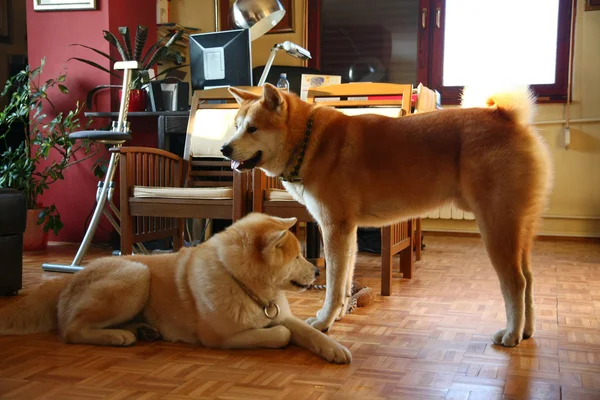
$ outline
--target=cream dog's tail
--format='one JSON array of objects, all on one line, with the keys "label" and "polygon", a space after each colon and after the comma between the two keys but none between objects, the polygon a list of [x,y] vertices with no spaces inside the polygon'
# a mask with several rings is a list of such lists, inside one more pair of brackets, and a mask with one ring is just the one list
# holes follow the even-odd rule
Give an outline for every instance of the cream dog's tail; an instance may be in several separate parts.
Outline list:
[{"label": "cream dog's tail", "polygon": [[49,332],[57,328],[57,308],[60,293],[70,280],[71,276],[51,280],[44,283],[31,294],[18,301],[0,309],[0,335],[20,335]]},{"label": "cream dog's tail", "polygon": [[463,91],[461,104],[463,108],[476,107],[486,107],[503,109],[511,115],[518,124],[527,125],[532,123],[535,115],[535,97],[533,93],[527,86],[509,85],[495,85],[495,87],[486,84],[482,85],[467,86]]}]

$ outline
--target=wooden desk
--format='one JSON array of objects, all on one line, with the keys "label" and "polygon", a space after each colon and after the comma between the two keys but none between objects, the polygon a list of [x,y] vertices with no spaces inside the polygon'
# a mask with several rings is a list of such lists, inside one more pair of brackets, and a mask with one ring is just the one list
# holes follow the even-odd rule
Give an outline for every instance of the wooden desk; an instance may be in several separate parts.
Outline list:
[{"label": "wooden desk", "polygon": [[[141,112],[128,112],[127,117],[146,117],[169,116],[189,116],[189,111],[160,111],[156,112],[146,111]],[[103,118],[112,117],[118,117],[118,112],[86,112],[83,114],[87,117],[105,117]]]}]

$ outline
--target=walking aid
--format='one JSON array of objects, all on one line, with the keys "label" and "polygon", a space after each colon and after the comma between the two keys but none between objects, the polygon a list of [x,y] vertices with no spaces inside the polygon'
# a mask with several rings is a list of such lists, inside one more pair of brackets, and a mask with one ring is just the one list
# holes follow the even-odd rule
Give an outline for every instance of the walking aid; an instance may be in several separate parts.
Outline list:
[{"label": "walking aid", "polygon": [[130,85],[132,78],[132,71],[138,69],[138,61],[127,61],[125,62],[115,62],[114,70],[123,70],[123,83],[118,120],[113,122],[111,131],[94,130],[73,132],[68,136],[73,139],[87,140],[111,145],[110,152],[110,158],[106,175],[103,181],[99,181],[96,196],[96,206],[88,228],[77,252],[71,264],[67,265],[44,263],[42,269],[49,272],[58,272],[73,273],[82,269],[81,262],[88,249],[93,238],[102,215],[104,214],[120,235],[120,217],[118,208],[114,204],[112,198],[114,191],[114,176],[119,162],[119,148],[132,137],[127,119],[130,91]]}]

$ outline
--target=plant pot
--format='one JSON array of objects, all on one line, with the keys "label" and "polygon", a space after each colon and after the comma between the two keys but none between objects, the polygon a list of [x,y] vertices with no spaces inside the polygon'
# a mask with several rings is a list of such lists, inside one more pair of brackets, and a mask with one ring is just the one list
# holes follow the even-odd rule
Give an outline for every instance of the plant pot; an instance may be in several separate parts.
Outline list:
[{"label": "plant pot", "polygon": [[[137,112],[146,110],[147,100],[147,92],[142,89],[131,89],[130,92],[129,104],[128,108],[128,112]],[[122,96],[122,90],[119,90],[119,98],[123,97]]]},{"label": "plant pot", "polygon": [[48,240],[48,232],[44,232],[43,229],[44,224],[37,224],[38,216],[43,210],[43,208],[36,209],[27,209],[27,221],[23,239],[23,248],[25,251],[36,250],[42,250],[47,248]]}]

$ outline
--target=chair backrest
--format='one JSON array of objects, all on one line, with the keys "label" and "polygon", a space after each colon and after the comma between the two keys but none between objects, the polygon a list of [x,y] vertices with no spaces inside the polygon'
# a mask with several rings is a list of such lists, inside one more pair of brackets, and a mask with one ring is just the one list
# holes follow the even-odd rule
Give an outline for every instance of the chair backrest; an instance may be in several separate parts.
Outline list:
[{"label": "chair backrest", "polygon": [[[231,186],[233,179],[233,172],[230,167],[230,161],[225,161],[219,149],[234,133],[235,116],[239,107],[236,101],[226,88],[217,89],[201,90],[195,91],[193,96],[188,124],[183,158],[190,163],[190,171],[187,186],[198,187]],[[244,89],[258,93],[262,93],[262,88],[252,87],[241,87]]]},{"label": "chair backrest", "polygon": [[355,115],[367,113],[375,113],[394,117],[411,114],[412,94],[412,84],[372,83],[350,83],[346,84],[332,85],[310,88],[308,92],[307,102],[312,103],[317,103],[338,108],[343,112],[350,115]]}]

